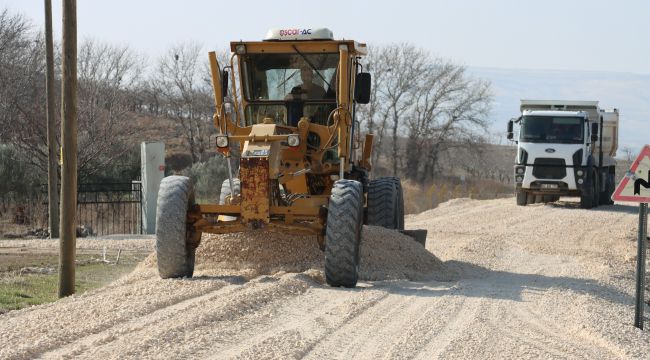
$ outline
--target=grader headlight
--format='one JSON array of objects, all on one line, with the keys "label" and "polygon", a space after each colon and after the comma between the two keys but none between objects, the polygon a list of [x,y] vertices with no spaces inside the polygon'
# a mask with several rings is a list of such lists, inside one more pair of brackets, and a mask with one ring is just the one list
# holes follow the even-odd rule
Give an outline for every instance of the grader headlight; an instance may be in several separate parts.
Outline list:
[{"label": "grader headlight", "polygon": [[298,147],[300,144],[300,138],[298,134],[292,134],[287,136],[287,143],[289,147]]},{"label": "grader headlight", "polygon": [[229,141],[227,136],[223,135],[220,135],[216,137],[216,143],[217,147],[221,150],[227,149],[229,146]]},{"label": "grader headlight", "polygon": [[237,44],[235,47],[235,53],[239,55],[243,55],[246,54],[246,45],[244,44]]}]

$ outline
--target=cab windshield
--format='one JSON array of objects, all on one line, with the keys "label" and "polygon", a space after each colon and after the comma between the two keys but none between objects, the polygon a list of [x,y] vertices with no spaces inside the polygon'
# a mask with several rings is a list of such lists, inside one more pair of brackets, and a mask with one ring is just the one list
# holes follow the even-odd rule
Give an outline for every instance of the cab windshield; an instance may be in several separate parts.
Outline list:
[{"label": "cab windshield", "polygon": [[339,60],[339,54],[335,53],[303,54],[295,53],[293,54],[244,54],[241,62],[243,74],[244,95],[248,103],[244,112],[247,125],[258,123],[266,117],[271,117],[279,124],[295,126],[296,117],[305,116],[310,117],[313,122],[326,123],[329,114],[336,106],[336,79]]},{"label": "cab windshield", "polygon": [[526,142],[553,143],[582,143],[584,134],[584,119],[579,117],[563,117],[541,116],[524,116],[522,122],[520,140]]}]

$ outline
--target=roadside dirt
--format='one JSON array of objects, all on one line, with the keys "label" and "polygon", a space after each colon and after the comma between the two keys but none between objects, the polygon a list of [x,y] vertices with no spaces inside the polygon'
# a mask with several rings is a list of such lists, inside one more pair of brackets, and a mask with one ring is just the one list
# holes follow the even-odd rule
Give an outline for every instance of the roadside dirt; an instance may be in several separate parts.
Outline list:
[{"label": "roadside dirt", "polygon": [[636,207],[622,205],[608,206],[589,211],[578,209],[575,203],[565,202],[549,205],[515,206],[514,199],[479,201],[458,198],[424,213],[407,217],[407,228],[428,228],[427,249],[396,233],[373,227],[365,228],[362,248],[361,281],[357,289],[332,289],[323,284],[321,254],[313,239],[283,235],[270,237],[257,234],[205,236],[198,252],[196,277],[192,279],[162,280],[156,277],[154,256],[150,256],[131,274],[103,288],[52,303],[0,315],[0,358],[252,358],[312,358],[316,359],[381,358],[643,358],[650,354],[650,332],[638,330],[631,325],[633,318]]}]

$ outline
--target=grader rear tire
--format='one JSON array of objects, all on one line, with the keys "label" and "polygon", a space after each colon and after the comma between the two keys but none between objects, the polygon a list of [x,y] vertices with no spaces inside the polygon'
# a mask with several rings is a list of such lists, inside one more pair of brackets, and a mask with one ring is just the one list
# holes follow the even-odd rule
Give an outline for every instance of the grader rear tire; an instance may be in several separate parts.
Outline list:
[{"label": "grader rear tire", "polygon": [[190,205],[194,204],[194,196],[193,187],[190,179],[183,176],[170,176],[163,179],[160,185],[158,196],[156,223],[156,248],[158,271],[161,278],[169,278],[192,277],[194,268],[195,256],[195,248],[188,245],[187,214]]},{"label": "grader rear tire", "polygon": [[401,183],[399,179],[394,177],[383,177],[371,181],[368,188],[367,207],[367,224],[392,229],[403,230],[404,226],[404,216],[403,197]]},{"label": "grader rear tire", "polygon": [[393,180],[395,183],[397,188],[398,198],[398,209],[397,218],[398,230],[404,230],[404,200],[403,189],[401,184],[401,180],[397,177],[394,177]]},{"label": "grader rear tire", "polygon": [[353,180],[338,180],[334,184],[330,198],[328,208],[325,242],[325,275],[327,283],[334,287],[355,287],[358,279],[359,253],[363,215],[363,189],[361,183]]}]

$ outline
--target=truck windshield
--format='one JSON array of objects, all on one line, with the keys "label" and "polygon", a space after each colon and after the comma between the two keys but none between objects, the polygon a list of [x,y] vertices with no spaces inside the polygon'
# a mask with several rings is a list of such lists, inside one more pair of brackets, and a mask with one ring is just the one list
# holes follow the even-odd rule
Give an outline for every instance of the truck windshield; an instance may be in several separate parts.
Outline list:
[{"label": "truck windshield", "polygon": [[520,140],[526,142],[555,143],[582,143],[584,132],[584,119],[577,117],[563,117],[541,116],[524,116],[522,122]]},{"label": "truck windshield", "polygon": [[248,54],[243,56],[242,63],[244,78],[245,96],[248,101],[289,101],[298,98],[306,101],[311,100],[335,100],[336,77],[339,55],[335,53],[303,54],[293,53],[295,54]]}]

